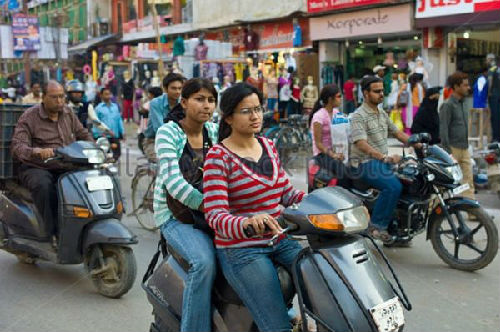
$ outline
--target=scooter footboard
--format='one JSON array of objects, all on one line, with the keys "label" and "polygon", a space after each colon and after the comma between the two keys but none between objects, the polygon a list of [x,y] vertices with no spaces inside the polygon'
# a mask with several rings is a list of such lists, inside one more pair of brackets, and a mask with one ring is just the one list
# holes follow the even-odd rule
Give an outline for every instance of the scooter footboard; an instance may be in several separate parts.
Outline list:
[{"label": "scooter footboard", "polygon": [[173,331],[179,331],[182,309],[182,300],[184,288],[184,284],[186,277],[186,273],[183,269],[173,257],[169,255],[162,261],[150,277],[142,286],[147,294],[148,300],[151,304],[156,315]]},{"label": "scooter footboard", "polygon": [[372,252],[361,237],[350,237],[348,238],[338,238],[322,242],[321,247],[304,249],[298,257],[294,274],[294,280],[299,297],[299,302],[303,317],[307,314],[328,331],[354,331],[358,332],[371,331],[379,331],[377,325],[381,322],[375,322],[370,310],[389,301],[397,296],[380,267],[382,263]]}]

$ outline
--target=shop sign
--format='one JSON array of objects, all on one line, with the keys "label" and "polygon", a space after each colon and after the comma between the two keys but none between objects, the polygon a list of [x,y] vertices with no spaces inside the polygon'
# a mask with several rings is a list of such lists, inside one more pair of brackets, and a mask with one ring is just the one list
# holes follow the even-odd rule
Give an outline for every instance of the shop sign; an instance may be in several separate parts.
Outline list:
[{"label": "shop sign", "polygon": [[[259,50],[270,50],[275,49],[290,48],[294,48],[293,38],[294,40],[294,28],[291,20],[287,22],[271,23],[267,23],[259,25],[255,25],[253,28],[259,35]],[[307,47],[311,45],[311,43],[308,32],[309,28],[307,20],[301,19],[299,23],[302,35],[302,47]]]},{"label": "shop sign", "polygon": [[443,48],[444,44],[444,40],[443,29],[440,27],[433,27],[431,28],[424,28],[423,31],[423,46],[425,49],[432,48]]},{"label": "shop sign", "polygon": [[386,0],[307,0],[307,8],[309,13],[314,13],[335,10],[341,9],[361,6],[381,3],[390,2]]},{"label": "shop sign", "polygon": [[411,9],[410,4],[407,5],[374,9],[368,10],[327,16],[310,19],[310,34],[311,40],[350,38],[354,37],[411,31]]},{"label": "shop sign", "polygon": [[500,10],[500,0],[417,0],[415,17],[418,19],[461,14],[468,14],[496,10]]},{"label": "shop sign", "polygon": [[38,17],[34,15],[28,15],[21,13],[17,13],[12,15],[12,26],[13,48],[14,51],[36,51],[40,49],[40,29],[39,24]]}]

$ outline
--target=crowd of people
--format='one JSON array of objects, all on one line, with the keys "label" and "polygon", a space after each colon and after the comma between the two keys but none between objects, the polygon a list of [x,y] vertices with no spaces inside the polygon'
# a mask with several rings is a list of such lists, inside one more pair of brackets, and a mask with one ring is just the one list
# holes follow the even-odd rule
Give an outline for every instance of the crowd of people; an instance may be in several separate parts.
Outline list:
[{"label": "crowd of people", "polygon": [[[289,267],[300,251],[299,244],[285,236],[277,220],[282,208],[300,202],[306,194],[291,185],[273,142],[260,136],[265,102],[261,91],[248,83],[237,83],[219,92],[210,80],[197,78],[186,80],[181,75],[171,73],[163,79],[163,92],[151,89],[141,106],[146,117],[144,150],[150,161],[158,161],[158,173],[154,193],[154,216],[163,237],[190,264],[183,299],[181,331],[209,331],[211,327],[211,291],[217,259],[225,277],[251,312],[260,331],[287,331],[291,329],[289,313],[281,295],[275,263]],[[349,158],[336,151],[331,134],[333,117],[342,105],[342,90],[333,84],[323,87],[308,116],[313,140],[313,154],[324,167],[329,167],[341,179],[344,173],[356,177],[380,192],[372,214],[369,233],[382,241],[390,241],[388,230],[402,187],[391,166],[402,159],[397,155],[389,155],[388,139],[391,135],[406,145],[411,133],[429,132],[433,135],[431,144],[439,144],[453,155],[462,168],[465,181],[471,186],[465,196],[473,198],[474,192],[468,144],[468,111],[463,103],[470,90],[469,77],[458,71],[449,77],[447,85],[451,92],[438,108],[442,88],[427,88],[419,76],[410,76],[409,82],[397,82],[397,96],[384,94],[383,68],[376,66],[373,75],[364,77],[360,83],[362,103],[358,105],[353,97],[357,92],[349,79],[344,86],[344,108],[350,115],[350,149]],[[35,202],[51,233],[57,236],[57,227],[53,213],[57,204],[54,185],[61,171],[58,163],[46,164],[45,160],[54,156],[54,149],[72,142],[106,136],[116,145],[115,159],[119,159],[120,141],[125,139],[123,116],[109,89],[104,87],[99,92],[100,103],[93,105],[84,100],[83,91],[77,82],[68,83],[66,90],[58,82],[50,81],[42,87],[34,83],[24,101],[37,104],[22,115],[14,133],[12,147],[14,156],[21,161],[20,183],[35,193]],[[486,81],[489,85],[487,96],[492,114],[492,126],[497,122],[500,87],[500,71],[491,65]],[[395,110],[401,113],[402,127],[394,123],[390,114]],[[273,235],[279,235],[276,246],[264,246]],[[211,121],[217,106],[221,115],[218,122]],[[251,225],[257,236],[250,236],[244,231]],[[493,139],[499,139],[495,135],[500,128],[493,128]]]}]

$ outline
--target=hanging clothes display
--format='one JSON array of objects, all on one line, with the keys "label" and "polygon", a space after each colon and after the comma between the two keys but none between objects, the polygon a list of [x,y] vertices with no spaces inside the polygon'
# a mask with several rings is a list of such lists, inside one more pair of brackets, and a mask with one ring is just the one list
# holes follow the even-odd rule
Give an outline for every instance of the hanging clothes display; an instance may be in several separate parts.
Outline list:
[{"label": "hanging clothes display", "polygon": [[328,85],[333,83],[334,81],[334,67],[330,64],[325,64],[321,71],[321,78],[323,81],[323,85]]}]

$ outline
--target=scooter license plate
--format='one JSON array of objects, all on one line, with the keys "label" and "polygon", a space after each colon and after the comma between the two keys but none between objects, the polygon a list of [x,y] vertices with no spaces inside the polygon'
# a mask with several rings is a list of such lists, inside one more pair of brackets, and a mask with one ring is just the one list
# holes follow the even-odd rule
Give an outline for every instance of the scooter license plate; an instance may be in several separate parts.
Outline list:
[{"label": "scooter license plate", "polygon": [[86,179],[88,190],[92,192],[93,191],[102,190],[113,189],[113,182],[110,176],[104,175],[105,176],[101,176],[91,177]]},{"label": "scooter license plate", "polygon": [[466,183],[462,185],[454,189],[453,188],[453,193],[454,195],[458,195],[467,190],[470,188],[468,183]]},{"label": "scooter license plate", "polygon": [[396,297],[392,299],[378,305],[370,309],[371,314],[378,328],[378,332],[393,332],[398,331],[400,327],[404,325],[404,319],[403,308],[398,298]]}]

